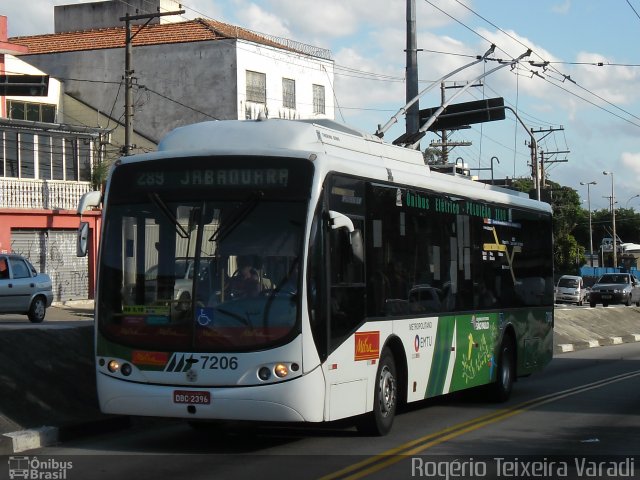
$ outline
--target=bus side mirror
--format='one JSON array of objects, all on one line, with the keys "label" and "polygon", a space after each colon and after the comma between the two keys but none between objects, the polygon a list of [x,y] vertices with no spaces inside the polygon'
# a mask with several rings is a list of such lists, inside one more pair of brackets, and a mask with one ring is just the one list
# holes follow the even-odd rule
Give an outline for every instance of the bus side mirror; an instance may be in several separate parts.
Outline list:
[{"label": "bus side mirror", "polygon": [[88,247],[89,226],[89,222],[80,222],[77,233],[77,257],[83,257],[87,255]]},{"label": "bus side mirror", "polygon": [[331,224],[331,228],[333,229],[346,228],[351,234],[354,230],[354,226],[352,220],[345,215],[339,212],[333,211],[329,211],[329,213]]},{"label": "bus side mirror", "polygon": [[352,250],[354,257],[358,259],[359,261],[364,262],[364,248],[362,234],[360,230],[356,229],[350,233],[350,238]]},{"label": "bus side mirror", "polygon": [[361,261],[364,261],[364,248],[361,231],[355,228],[352,220],[342,213],[330,210],[329,212],[331,229],[347,228],[350,236],[350,241],[352,252],[355,258]]}]

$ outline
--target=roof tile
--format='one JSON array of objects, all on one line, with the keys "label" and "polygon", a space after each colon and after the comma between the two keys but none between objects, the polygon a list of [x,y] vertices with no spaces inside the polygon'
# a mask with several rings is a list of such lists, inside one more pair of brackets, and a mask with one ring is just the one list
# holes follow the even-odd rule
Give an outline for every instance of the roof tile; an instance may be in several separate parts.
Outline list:
[{"label": "roof tile", "polygon": [[[185,43],[226,39],[240,39],[284,49],[291,50],[290,48],[242,28],[213,20],[196,19],[184,22],[148,25],[143,28],[137,25],[131,27],[133,38],[132,46],[143,46],[176,43]],[[44,54],[75,51],[120,48],[125,48],[125,26],[89,30],[10,38],[11,43],[27,47],[30,52],[24,55]]]}]

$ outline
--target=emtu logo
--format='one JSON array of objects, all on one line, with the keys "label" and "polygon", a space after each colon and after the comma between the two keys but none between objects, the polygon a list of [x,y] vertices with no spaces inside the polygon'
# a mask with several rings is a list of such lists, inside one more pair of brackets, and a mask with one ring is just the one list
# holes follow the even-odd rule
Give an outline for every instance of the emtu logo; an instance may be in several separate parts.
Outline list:
[{"label": "emtu logo", "polygon": [[164,370],[166,372],[185,372],[189,370],[193,364],[198,363],[198,359],[194,358],[193,354],[185,354],[173,353],[171,358]]},{"label": "emtu logo", "polygon": [[421,348],[430,347],[433,345],[433,338],[430,336],[422,337],[418,335],[416,335],[414,339],[414,347],[416,354]]}]

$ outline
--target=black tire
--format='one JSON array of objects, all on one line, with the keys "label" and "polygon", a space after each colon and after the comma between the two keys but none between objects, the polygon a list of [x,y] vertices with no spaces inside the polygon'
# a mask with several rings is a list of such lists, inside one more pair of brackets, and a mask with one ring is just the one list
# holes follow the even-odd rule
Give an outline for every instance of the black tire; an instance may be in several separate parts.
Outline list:
[{"label": "black tire", "polygon": [[38,296],[33,299],[28,312],[28,316],[29,320],[33,323],[40,323],[44,320],[46,312],[46,302],[43,296]]},{"label": "black tire", "polygon": [[503,340],[498,354],[497,371],[497,376],[496,381],[489,386],[488,394],[490,400],[497,402],[506,402],[510,396],[515,378],[515,348],[513,340],[508,334]]},{"label": "black tire", "polygon": [[373,411],[361,417],[357,424],[357,428],[359,432],[367,435],[380,436],[386,435],[391,429],[394,419],[398,403],[398,389],[395,362],[393,356],[389,350],[385,349],[381,355],[376,375],[376,380],[374,386],[374,402]]},{"label": "black tire", "polygon": [[603,303],[603,307],[608,307],[609,304],[607,303]]},{"label": "black tire", "polygon": [[631,306],[632,302],[631,303],[631,299],[630,297],[626,300],[625,305],[626,306]]},{"label": "black tire", "polygon": [[595,308],[596,307],[596,303],[592,302],[590,302],[590,306],[591,308]]}]

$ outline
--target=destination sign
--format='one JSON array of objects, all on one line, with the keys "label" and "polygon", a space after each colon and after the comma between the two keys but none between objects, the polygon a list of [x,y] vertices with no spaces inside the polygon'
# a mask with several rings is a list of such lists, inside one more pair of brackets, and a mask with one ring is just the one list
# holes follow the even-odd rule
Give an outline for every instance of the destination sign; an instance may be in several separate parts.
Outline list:
[{"label": "destination sign", "polygon": [[230,187],[253,188],[286,188],[289,183],[289,168],[259,168],[233,169],[229,168],[219,169],[202,169],[190,168],[178,172],[158,171],[151,170],[136,173],[135,184],[139,187],[145,188],[194,187],[221,187],[226,188]]},{"label": "destination sign", "polygon": [[454,200],[444,197],[415,192],[408,190],[405,196],[404,202],[406,206],[423,210],[430,210],[439,213],[458,215],[464,215],[483,218],[501,222],[508,222],[509,218],[507,209],[498,207],[481,202],[477,202],[469,200]]}]

